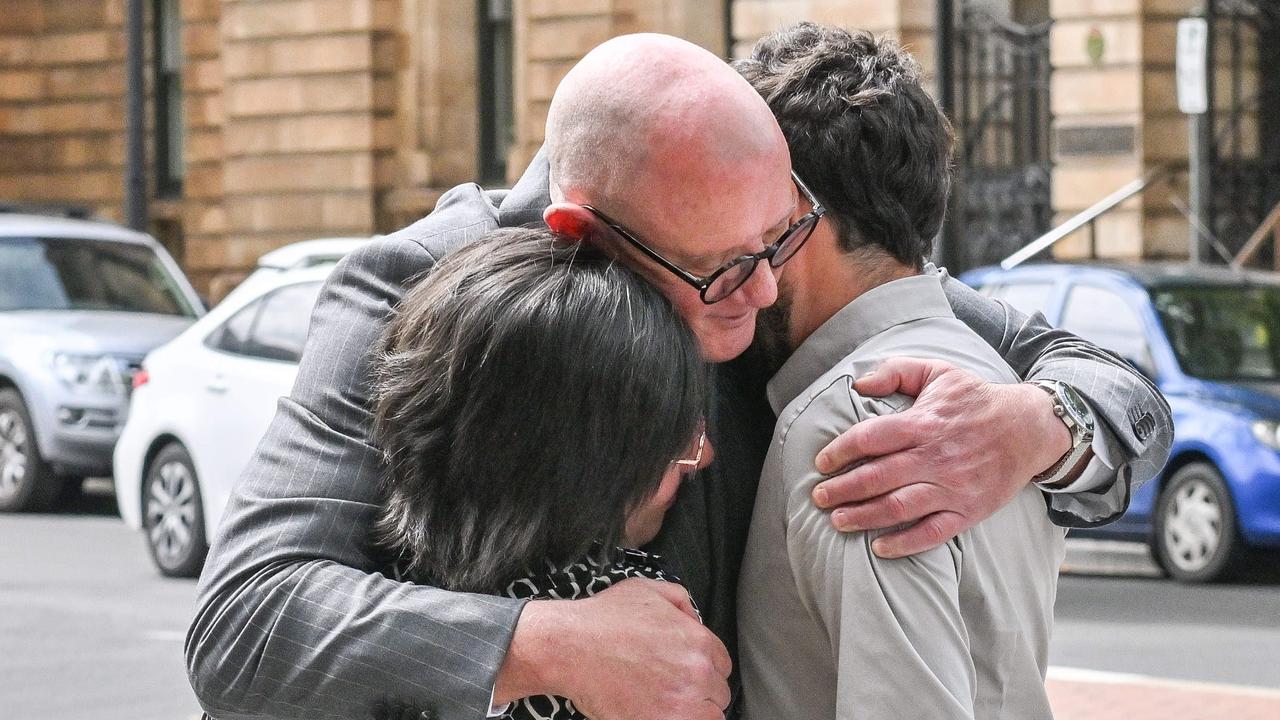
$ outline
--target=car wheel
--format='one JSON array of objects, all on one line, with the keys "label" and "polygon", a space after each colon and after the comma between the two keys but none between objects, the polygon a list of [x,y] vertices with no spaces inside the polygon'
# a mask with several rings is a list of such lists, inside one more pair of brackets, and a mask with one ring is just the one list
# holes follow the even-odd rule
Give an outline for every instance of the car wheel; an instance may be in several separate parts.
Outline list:
[{"label": "car wheel", "polygon": [[170,443],[159,452],[150,465],[144,483],[142,503],[143,524],[148,547],[154,562],[163,575],[175,577],[193,577],[198,576],[208,549],[204,527],[202,504],[197,475],[187,450],[180,443]]},{"label": "car wheel", "polygon": [[1159,497],[1155,521],[1154,554],[1161,567],[1175,580],[1191,583],[1211,582],[1227,578],[1237,567],[1244,551],[1243,543],[1236,526],[1236,516],[1232,499],[1220,473],[1208,463],[1192,463],[1178,470],[1171,478]]},{"label": "car wheel", "polygon": [[44,461],[40,454],[30,416],[20,395],[13,389],[2,389],[0,393],[0,512],[43,511],[55,505],[61,493],[63,482]]}]

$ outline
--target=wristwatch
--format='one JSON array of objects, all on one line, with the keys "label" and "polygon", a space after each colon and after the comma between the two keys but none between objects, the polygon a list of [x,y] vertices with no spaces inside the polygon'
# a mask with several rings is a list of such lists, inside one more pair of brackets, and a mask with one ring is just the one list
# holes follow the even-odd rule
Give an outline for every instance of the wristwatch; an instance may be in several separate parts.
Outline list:
[{"label": "wristwatch", "polygon": [[1072,444],[1070,450],[1054,465],[1044,472],[1033,478],[1033,483],[1050,488],[1061,488],[1071,471],[1090,448],[1094,437],[1094,416],[1088,405],[1070,385],[1053,380],[1036,380],[1028,383],[1040,388],[1051,396],[1055,415],[1064,423],[1071,435]]}]

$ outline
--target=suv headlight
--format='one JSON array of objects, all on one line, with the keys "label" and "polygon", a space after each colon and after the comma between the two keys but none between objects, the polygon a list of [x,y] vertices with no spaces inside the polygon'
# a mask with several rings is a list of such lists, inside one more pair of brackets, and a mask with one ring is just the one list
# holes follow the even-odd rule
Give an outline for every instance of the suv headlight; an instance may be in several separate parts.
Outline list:
[{"label": "suv headlight", "polygon": [[1267,446],[1274,449],[1280,450],[1280,422],[1259,420],[1252,423],[1251,428],[1253,434],[1258,441]]},{"label": "suv headlight", "polygon": [[121,375],[119,362],[114,357],[99,355],[87,355],[67,353],[53,353],[49,359],[50,365],[56,377],[74,392],[82,394],[120,396],[125,394],[124,380]]}]

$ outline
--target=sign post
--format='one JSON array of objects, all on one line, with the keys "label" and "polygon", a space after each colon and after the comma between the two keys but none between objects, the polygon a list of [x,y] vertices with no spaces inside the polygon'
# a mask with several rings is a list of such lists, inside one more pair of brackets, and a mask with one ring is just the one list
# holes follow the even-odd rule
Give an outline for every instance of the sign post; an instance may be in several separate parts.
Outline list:
[{"label": "sign post", "polygon": [[1191,263],[1200,263],[1202,245],[1201,230],[1208,215],[1206,211],[1208,193],[1206,173],[1208,169],[1207,155],[1212,137],[1205,138],[1210,131],[1206,114],[1209,109],[1209,26],[1206,18],[1185,18],[1179,21],[1177,28],[1176,63],[1177,97],[1180,111],[1188,115],[1189,137],[1189,187],[1190,223],[1188,258]]}]

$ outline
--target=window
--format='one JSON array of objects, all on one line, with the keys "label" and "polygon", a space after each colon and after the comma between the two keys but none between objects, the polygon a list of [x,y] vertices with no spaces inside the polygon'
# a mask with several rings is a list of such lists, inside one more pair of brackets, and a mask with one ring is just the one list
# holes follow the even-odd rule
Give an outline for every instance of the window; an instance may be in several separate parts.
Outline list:
[{"label": "window", "polygon": [[1223,380],[1280,380],[1280,289],[1274,287],[1238,285],[1221,287],[1195,286],[1165,288],[1153,293],[1153,301],[1170,343],[1184,372],[1196,377]]},{"label": "window", "polygon": [[478,39],[479,67],[480,177],[483,182],[491,184],[507,184],[507,155],[513,141],[514,120],[513,73],[512,0],[478,0],[479,35]]},{"label": "window", "polygon": [[255,323],[252,335],[252,344],[255,356],[290,362],[296,362],[300,359],[309,328],[311,315],[320,289],[321,283],[305,283],[286,287],[276,291],[264,300],[262,309]]},{"label": "window", "polygon": [[1023,313],[1030,315],[1037,312],[1047,314],[1048,307],[1054,288],[1054,284],[1050,282],[1037,282],[1002,285],[994,286],[990,292],[990,296],[1000,300]]},{"label": "window", "polygon": [[181,76],[182,66],[181,35],[182,31],[181,0],[155,0],[153,18],[155,89],[155,169],[158,195],[162,197],[180,196],[185,175],[183,93]]},{"label": "window", "polygon": [[251,357],[295,363],[300,359],[307,335],[312,311],[322,284],[313,282],[291,285],[278,289],[242,308],[206,339],[205,344],[216,350]]},{"label": "window", "polygon": [[195,313],[179,285],[156,254],[147,246],[130,243],[74,238],[0,238],[0,311],[19,310],[89,310],[148,313],[193,317]]},{"label": "window", "polygon": [[1061,325],[1064,329],[1104,348],[1115,352],[1126,359],[1148,368],[1152,365],[1143,321],[1135,310],[1124,298],[1112,291],[1090,285],[1076,285],[1070,290]]}]

